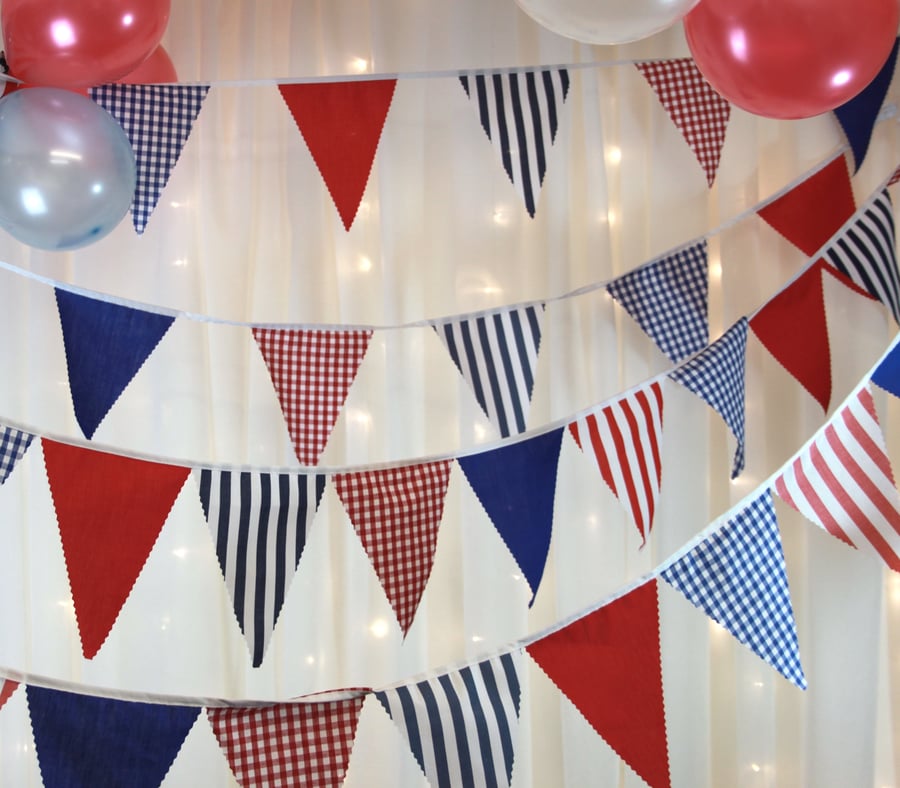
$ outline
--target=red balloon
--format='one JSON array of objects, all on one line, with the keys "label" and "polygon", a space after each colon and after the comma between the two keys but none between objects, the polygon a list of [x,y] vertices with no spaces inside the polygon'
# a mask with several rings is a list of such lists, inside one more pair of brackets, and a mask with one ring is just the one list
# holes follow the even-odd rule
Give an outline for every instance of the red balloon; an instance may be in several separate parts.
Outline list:
[{"label": "red balloon", "polygon": [[900,11],[897,0],[703,0],[684,18],[684,28],[691,53],[702,74],[723,98],[752,114],[785,119],[810,117],[836,108],[862,91],[875,77],[888,58],[896,38]]},{"label": "red balloon", "polygon": [[121,84],[141,84],[164,83],[177,83],[177,74],[174,66],[167,52],[163,47],[159,45],[150,56],[133,71],[116,81]]},{"label": "red balloon", "polygon": [[30,84],[63,87],[81,87],[111,82],[135,70],[159,44],[168,23],[171,0],[3,0],[0,15],[3,31],[6,57],[12,74]]}]

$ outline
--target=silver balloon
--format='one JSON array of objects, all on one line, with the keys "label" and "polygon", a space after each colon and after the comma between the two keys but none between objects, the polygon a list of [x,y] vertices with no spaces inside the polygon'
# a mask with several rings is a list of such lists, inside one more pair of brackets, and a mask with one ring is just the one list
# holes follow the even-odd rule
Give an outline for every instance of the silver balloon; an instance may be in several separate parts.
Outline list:
[{"label": "silver balloon", "polygon": [[591,44],[622,44],[648,37],[669,27],[683,18],[700,0],[516,0],[521,9],[544,27],[563,36]]},{"label": "silver balloon", "polygon": [[0,99],[0,226],[21,242],[37,248],[60,251],[79,248],[102,238],[120,222],[130,207],[135,190],[136,170],[134,155],[127,137],[116,120],[89,98],[64,89],[36,87],[16,91]]}]

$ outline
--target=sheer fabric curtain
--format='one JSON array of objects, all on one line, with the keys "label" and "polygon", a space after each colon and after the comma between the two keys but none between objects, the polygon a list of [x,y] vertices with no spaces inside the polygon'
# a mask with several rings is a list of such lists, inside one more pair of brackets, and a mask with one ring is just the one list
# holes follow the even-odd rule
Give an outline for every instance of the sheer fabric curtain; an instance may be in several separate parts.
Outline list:
[{"label": "sheer fabric curtain", "polygon": [[[251,323],[374,327],[372,343],[320,462],[327,472],[458,455],[501,444],[428,321],[528,302],[546,303],[546,320],[528,426],[538,432],[669,369],[672,365],[599,285],[694,239],[710,243],[710,338],[763,305],[806,265],[807,258],[754,215],[754,209],[842,152],[845,139],[831,114],[792,123],[757,119],[734,108],[714,188],[632,61],[687,56],[680,27],[627,47],[583,47],[538,28],[509,0],[332,0],[196,0],[174,5],[165,43],[182,81],[213,84],[199,119],[143,236],[136,236],[127,218],[107,239],[73,254],[39,253],[0,233],[0,331],[0,419],[41,435],[86,445],[74,417],[52,282],[178,314],[178,319],[97,430],[92,444],[123,454],[187,464],[267,469],[298,467],[271,382],[250,334]],[[0,665],[11,671],[117,694],[274,701],[340,687],[381,687],[487,655],[597,604],[654,569],[778,470],[826,420],[819,406],[751,335],[747,352],[747,470],[729,481],[734,440],[716,413],[674,382],[666,385],[662,488],[654,526],[645,548],[620,505],[570,437],[562,442],[549,561],[533,608],[525,580],[460,472],[453,467],[433,571],[413,626],[404,638],[338,497],[329,485],[262,667],[252,668],[190,478],[109,637],[94,660],[83,659],[52,502],[38,444],[0,490]],[[899,725],[900,582],[871,557],[850,549],[777,503],[808,691],[801,692],[672,590],[660,585],[660,624],[670,761],[673,786],[890,786],[900,780]],[[364,74],[400,76],[359,213],[347,232],[276,86],[277,81]],[[462,70],[569,65],[571,84],[534,218],[528,216],[456,78]],[[636,786],[644,784],[527,658],[513,786]],[[885,350],[896,328],[883,307],[826,281],[835,405],[844,399]],[[376,703],[365,703],[345,786],[427,785],[397,730]],[[21,786],[42,784],[21,691],[0,711],[0,784]],[[203,717],[192,730],[163,785],[236,784]],[[858,205],[875,193],[900,161],[895,120],[879,122],[866,163],[852,181]],[[876,398],[893,458],[900,457],[897,405],[887,395]]]}]

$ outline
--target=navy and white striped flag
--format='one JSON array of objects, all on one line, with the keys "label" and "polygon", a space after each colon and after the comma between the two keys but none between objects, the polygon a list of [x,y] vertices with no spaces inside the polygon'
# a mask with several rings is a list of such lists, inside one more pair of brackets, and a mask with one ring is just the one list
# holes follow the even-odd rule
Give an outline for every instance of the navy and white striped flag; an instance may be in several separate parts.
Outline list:
[{"label": "navy and white striped flag", "polygon": [[437,788],[508,786],[511,779],[519,712],[520,690],[517,652],[502,655],[463,669],[407,685],[377,692],[376,696],[406,739],[413,754],[431,785]]},{"label": "navy and white striped flag", "polygon": [[539,193],[547,167],[547,155],[555,139],[561,110],[569,89],[569,77],[566,68],[505,74],[477,74],[460,76],[460,80],[469,99],[475,103],[482,126],[502,161],[504,168],[524,202],[529,214],[534,217]]},{"label": "navy and white striped flag", "polygon": [[0,484],[4,483],[17,463],[28,449],[35,435],[12,428],[0,425]]},{"label": "navy and white striped flag", "polygon": [[869,207],[829,246],[824,255],[828,262],[889,308],[895,320],[900,324],[900,275],[897,264],[895,231],[892,202],[886,188],[874,199]]},{"label": "navy and white striped flag", "polygon": [[199,474],[200,498],[237,619],[250,647],[254,667],[260,666],[292,579],[304,549],[311,523],[316,513],[325,485],[325,475],[257,473],[202,469]]},{"label": "navy and white striped flag", "polygon": [[544,305],[538,305],[511,309],[493,314],[436,325],[435,329],[448,350],[459,371],[472,388],[479,403],[491,422],[497,426],[503,438],[524,432],[534,384],[534,372],[540,345]]}]

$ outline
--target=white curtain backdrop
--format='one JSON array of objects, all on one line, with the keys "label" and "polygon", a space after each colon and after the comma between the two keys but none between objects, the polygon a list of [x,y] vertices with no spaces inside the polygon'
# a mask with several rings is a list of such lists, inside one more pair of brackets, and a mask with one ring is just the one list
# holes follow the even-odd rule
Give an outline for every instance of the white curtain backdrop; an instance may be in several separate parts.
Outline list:
[{"label": "white curtain backdrop", "polygon": [[[320,463],[328,471],[464,454],[501,443],[427,321],[527,302],[548,303],[528,429],[539,432],[671,368],[671,363],[599,285],[693,239],[710,241],[710,339],[763,305],[809,260],[755,215],[753,210],[840,154],[850,156],[833,114],[792,122],[755,118],[734,107],[714,188],[633,62],[689,55],[680,27],[624,47],[586,47],[544,31],[507,0],[194,0],[174,3],[165,42],[182,82],[214,85],[145,234],[136,235],[128,218],[100,243],[69,254],[37,252],[0,233],[0,422],[60,440],[198,467],[298,468],[278,402],[248,325],[369,326],[376,332]],[[62,549],[38,441],[0,490],[0,671],[119,697],[170,695],[199,699],[278,700],[341,687],[380,687],[489,655],[602,601],[653,570],[777,471],[826,420],[820,407],[750,333],[747,351],[747,469],[729,481],[734,440],[718,414],[678,384],[666,383],[662,486],[654,527],[646,547],[589,458],[566,435],[560,457],[552,545],[534,607],[527,584],[458,468],[453,468],[433,571],[415,621],[405,639],[334,489],[329,485],[263,664],[254,669],[228,598],[193,479],[188,480],[106,643],[93,660],[83,659]],[[808,691],[798,689],[664,583],[660,585],[660,623],[670,766],[674,788],[793,786],[886,788],[900,782],[900,579],[866,553],[853,551],[776,501]],[[53,288],[47,280],[179,317],[87,444],[75,420]],[[400,76],[358,216],[347,232],[275,82],[364,74]],[[456,78],[462,70],[569,64],[571,84],[535,216],[530,219]],[[526,659],[513,788],[644,785],[534,664]],[[832,411],[869,372],[897,330],[883,306],[825,281],[834,384]],[[397,729],[377,703],[364,705],[345,786],[427,786]],[[0,786],[41,786],[24,691],[17,692],[0,711]],[[237,785],[203,715],[172,766],[163,786]],[[900,162],[894,88],[853,188],[859,205],[875,194]],[[892,460],[900,460],[900,407],[889,395],[875,393]]]}]

